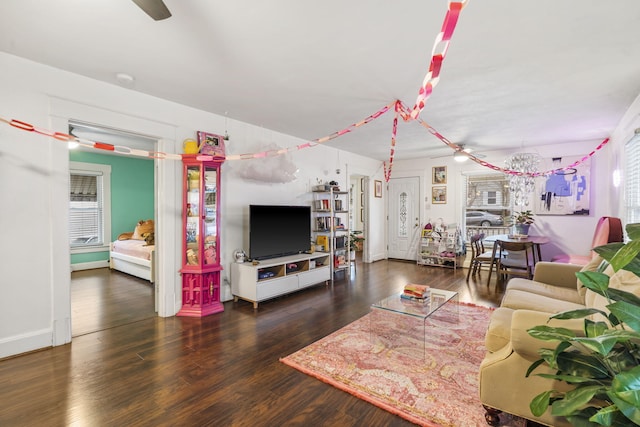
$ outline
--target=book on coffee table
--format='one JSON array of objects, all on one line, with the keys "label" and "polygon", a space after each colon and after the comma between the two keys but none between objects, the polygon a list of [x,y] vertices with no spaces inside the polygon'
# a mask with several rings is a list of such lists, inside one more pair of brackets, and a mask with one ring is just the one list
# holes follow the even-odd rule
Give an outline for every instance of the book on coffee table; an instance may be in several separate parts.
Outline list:
[{"label": "book on coffee table", "polygon": [[404,286],[403,294],[408,296],[422,299],[423,298],[427,298],[429,295],[429,291],[430,289],[428,285],[408,284]]},{"label": "book on coffee table", "polygon": [[422,303],[426,303],[429,302],[429,296],[423,297],[416,297],[402,293],[401,295],[400,293],[400,298],[404,300],[418,302]]}]

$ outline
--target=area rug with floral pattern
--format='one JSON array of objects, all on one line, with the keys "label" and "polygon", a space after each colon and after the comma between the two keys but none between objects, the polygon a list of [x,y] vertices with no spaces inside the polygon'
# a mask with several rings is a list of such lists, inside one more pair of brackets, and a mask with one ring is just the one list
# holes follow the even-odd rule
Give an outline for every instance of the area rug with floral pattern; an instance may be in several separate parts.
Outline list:
[{"label": "area rug with floral pattern", "polygon": [[[282,359],[283,363],[419,425],[428,426],[486,426],[484,411],[478,396],[478,370],[485,354],[484,337],[492,309],[473,305],[450,302],[423,323],[421,319],[376,310],[337,331]],[[501,413],[501,426],[523,427],[526,421]]]}]

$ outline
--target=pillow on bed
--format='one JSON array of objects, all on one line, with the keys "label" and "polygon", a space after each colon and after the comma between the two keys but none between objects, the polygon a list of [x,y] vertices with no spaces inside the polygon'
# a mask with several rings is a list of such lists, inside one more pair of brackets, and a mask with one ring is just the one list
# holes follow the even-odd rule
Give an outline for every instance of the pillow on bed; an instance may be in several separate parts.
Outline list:
[{"label": "pillow on bed", "polygon": [[131,239],[140,240],[144,240],[144,234],[154,232],[154,222],[152,218],[147,220],[140,220],[136,226]]}]

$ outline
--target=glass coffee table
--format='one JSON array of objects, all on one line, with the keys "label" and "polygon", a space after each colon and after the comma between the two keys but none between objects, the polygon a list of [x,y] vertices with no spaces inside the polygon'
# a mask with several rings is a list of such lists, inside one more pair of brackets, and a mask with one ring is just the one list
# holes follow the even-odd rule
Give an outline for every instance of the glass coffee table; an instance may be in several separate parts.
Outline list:
[{"label": "glass coffee table", "polygon": [[[430,328],[446,327],[447,325],[458,321],[458,292],[430,288],[430,298],[424,302],[401,298],[402,293],[397,293],[371,305],[370,320],[370,330],[372,343],[390,348],[394,345],[398,350],[407,349],[417,346],[421,348],[423,357],[426,353],[426,344]],[[431,319],[431,323],[427,328],[429,319]]]}]

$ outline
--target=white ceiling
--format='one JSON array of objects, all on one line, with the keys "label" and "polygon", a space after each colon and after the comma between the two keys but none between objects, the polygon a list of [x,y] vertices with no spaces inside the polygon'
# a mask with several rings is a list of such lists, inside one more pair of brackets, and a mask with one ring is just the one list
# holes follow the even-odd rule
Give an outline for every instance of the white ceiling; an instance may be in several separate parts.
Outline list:
[{"label": "white ceiling", "polygon": [[[435,37],[440,31],[447,8],[446,0],[327,0],[316,2],[293,0],[164,0],[174,16],[164,21],[153,21],[130,0],[1,0],[0,5],[0,50],[116,85],[115,73],[124,72],[136,77],[131,89],[309,140],[326,136],[361,120],[398,98],[412,108],[428,67]],[[420,116],[451,141],[470,145],[478,151],[566,142],[603,140],[609,135],[640,91],[640,0],[562,0],[469,0],[462,12],[441,71],[441,79]],[[392,112],[371,123],[326,144],[382,160],[389,159]],[[451,150],[415,122],[399,123],[396,159],[449,155]]]}]

